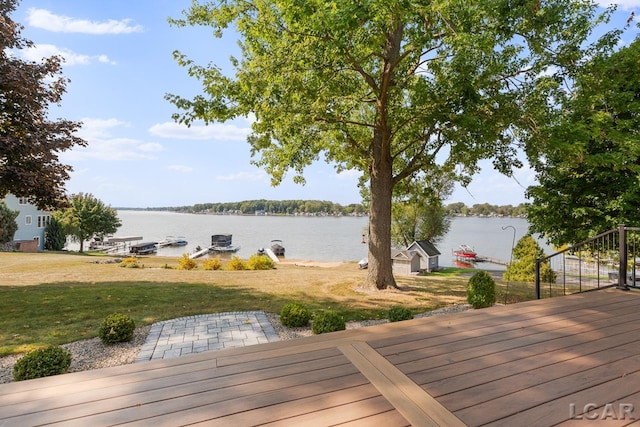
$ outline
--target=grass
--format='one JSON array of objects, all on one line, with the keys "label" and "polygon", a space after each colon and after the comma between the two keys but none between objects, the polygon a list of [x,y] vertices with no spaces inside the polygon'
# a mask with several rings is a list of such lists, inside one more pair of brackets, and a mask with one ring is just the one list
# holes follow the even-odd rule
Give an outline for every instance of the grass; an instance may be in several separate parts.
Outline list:
[{"label": "grass", "polygon": [[[203,271],[199,260],[199,270],[176,270],[179,259],[151,256],[138,259],[143,268],[122,268],[118,264],[104,263],[109,257],[85,254],[49,253],[28,254],[22,253],[0,253],[0,356],[23,352],[51,344],[61,344],[96,336],[99,325],[107,315],[118,312],[131,315],[139,327],[159,321],[191,315],[232,311],[261,310],[278,314],[286,303],[294,301],[305,304],[312,310],[331,309],[340,313],[346,321],[385,318],[391,306],[402,305],[417,313],[465,302],[468,277],[453,269],[426,276],[396,277],[400,290],[370,292],[359,288],[366,276],[366,270],[359,270],[356,263],[321,266],[307,266],[281,262],[273,271]],[[509,302],[529,299],[533,292],[528,284],[519,287],[511,284],[509,288]],[[504,284],[499,283],[497,295],[499,304],[504,296]]]}]

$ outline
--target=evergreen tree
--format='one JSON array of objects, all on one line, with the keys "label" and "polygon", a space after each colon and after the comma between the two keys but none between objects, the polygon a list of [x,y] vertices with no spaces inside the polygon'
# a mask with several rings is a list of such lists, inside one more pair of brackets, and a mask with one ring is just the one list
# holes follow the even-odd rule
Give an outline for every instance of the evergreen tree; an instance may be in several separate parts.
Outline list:
[{"label": "evergreen tree", "polygon": [[62,224],[54,217],[50,218],[49,222],[45,231],[45,249],[53,251],[58,251],[63,249],[65,245],[66,241],[66,236]]},{"label": "evergreen tree", "polygon": [[[503,276],[504,280],[512,281],[531,282],[535,282],[536,259],[544,257],[544,252],[535,239],[530,235],[526,235],[520,239],[513,250],[513,261],[507,268]],[[555,273],[551,268],[549,262],[546,261],[541,264],[540,271],[540,277],[542,282],[555,282]]]},{"label": "evergreen tree", "polygon": [[17,230],[18,226],[16,219],[19,213],[18,211],[14,211],[8,208],[4,203],[0,203],[0,244],[4,244],[12,241]]}]

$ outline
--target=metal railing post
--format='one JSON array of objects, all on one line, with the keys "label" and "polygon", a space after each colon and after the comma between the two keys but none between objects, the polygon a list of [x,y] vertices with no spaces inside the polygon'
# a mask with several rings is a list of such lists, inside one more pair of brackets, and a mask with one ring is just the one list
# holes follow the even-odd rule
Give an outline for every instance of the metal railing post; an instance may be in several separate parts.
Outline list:
[{"label": "metal railing post", "polygon": [[541,293],[540,272],[540,267],[541,261],[539,257],[538,259],[536,259],[535,277],[536,291],[536,299],[541,299]]},{"label": "metal railing post", "polygon": [[618,284],[616,288],[618,289],[627,290],[629,289],[626,282],[627,274],[627,269],[628,261],[627,256],[626,233],[626,229],[624,224],[620,224],[619,227],[619,260],[620,258],[619,267]]}]

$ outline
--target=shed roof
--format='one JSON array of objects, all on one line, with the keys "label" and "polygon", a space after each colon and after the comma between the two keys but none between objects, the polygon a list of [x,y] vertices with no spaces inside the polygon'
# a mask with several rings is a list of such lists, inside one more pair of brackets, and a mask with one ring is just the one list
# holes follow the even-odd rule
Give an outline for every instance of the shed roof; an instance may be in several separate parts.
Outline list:
[{"label": "shed roof", "polygon": [[[441,254],[438,250],[432,243],[427,240],[421,240],[413,242],[416,244],[428,255],[430,256],[434,256],[441,255]],[[412,243],[412,245],[410,247],[414,245]]]}]

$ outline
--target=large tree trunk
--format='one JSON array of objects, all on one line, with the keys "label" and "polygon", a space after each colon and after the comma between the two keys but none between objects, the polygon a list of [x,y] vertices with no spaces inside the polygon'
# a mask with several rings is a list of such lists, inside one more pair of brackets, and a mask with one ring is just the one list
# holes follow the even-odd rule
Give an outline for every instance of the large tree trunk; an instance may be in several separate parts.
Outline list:
[{"label": "large tree trunk", "polygon": [[370,199],[368,273],[365,285],[373,289],[397,288],[393,275],[391,256],[391,214],[392,196],[394,184],[393,171],[393,160],[391,154],[392,131],[389,125],[388,110],[388,105],[391,88],[395,86],[394,79],[394,68],[399,56],[400,46],[402,41],[403,27],[402,23],[392,22],[390,26],[392,30],[388,32],[383,56],[378,97],[376,104],[377,115],[376,124],[374,128],[372,146],[372,157],[370,166]]},{"label": "large tree trunk", "polygon": [[[371,167],[370,186],[369,244],[368,273],[365,286],[378,290],[397,287],[393,275],[391,257],[391,206],[393,186],[390,150],[388,148],[388,142],[377,141],[374,145],[374,161]],[[382,135],[377,135],[377,138],[384,139]]]}]

